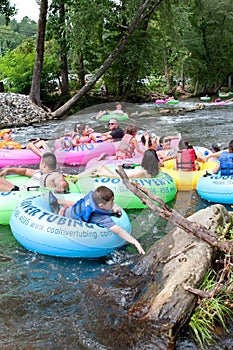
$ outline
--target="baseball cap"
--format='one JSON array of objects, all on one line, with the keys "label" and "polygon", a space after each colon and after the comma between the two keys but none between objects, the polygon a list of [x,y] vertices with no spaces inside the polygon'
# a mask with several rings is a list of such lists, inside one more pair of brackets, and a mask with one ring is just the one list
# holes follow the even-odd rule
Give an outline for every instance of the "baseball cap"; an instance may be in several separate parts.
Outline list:
[{"label": "baseball cap", "polygon": [[4,134],[9,133],[13,132],[12,131],[12,129],[4,129],[0,131],[0,138],[2,138]]}]

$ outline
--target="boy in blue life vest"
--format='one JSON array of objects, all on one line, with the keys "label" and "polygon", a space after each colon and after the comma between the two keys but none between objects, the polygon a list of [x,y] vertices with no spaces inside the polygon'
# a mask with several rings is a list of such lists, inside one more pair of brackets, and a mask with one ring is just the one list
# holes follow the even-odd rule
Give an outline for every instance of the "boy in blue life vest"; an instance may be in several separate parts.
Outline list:
[{"label": "boy in blue life vest", "polygon": [[233,140],[231,140],[228,145],[228,150],[222,151],[219,157],[219,162],[215,168],[213,169],[213,173],[217,173],[220,169],[221,173],[221,175],[226,176],[228,176],[233,175]]},{"label": "boy in blue life vest", "polygon": [[91,191],[81,199],[75,203],[58,201],[51,191],[49,195],[50,199],[50,205],[53,212],[59,213],[59,215],[74,219],[76,219],[95,224],[101,225],[106,228],[110,230],[116,234],[129,243],[135,246],[140,254],[145,254],[145,253],[140,243],[125,230],[119,226],[111,219],[110,215],[121,215],[120,209],[114,210],[114,194],[111,189],[105,186],[99,186],[95,191]]}]

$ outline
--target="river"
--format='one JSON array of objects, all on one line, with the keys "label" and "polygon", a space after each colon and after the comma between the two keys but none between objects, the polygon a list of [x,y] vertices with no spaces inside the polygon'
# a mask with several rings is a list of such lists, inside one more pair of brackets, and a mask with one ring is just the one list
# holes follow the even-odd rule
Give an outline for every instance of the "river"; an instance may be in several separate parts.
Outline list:
[{"label": "river", "polygon": [[[117,318],[111,319],[112,315],[108,315],[108,307],[93,304],[94,296],[93,281],[101,280],[101,276],[109,275],[112,279],[116,274],[119,268],[129,267],[135,263],[139,257],[135,249],[127,246],[102,259],[93,260],[56,258],[37,254],[27,251],[18,244],[12,235],[8,226],[0,226],[0,284],[1,288],[0,307],[0,346],[1,350],[27,350],[31,349],[52,350],[64,349],[85,350],[95,349],[104,350],[129,350],[126,344],[113,345],[114,330],[111,334],[105,332],[105,324],[112,324],[113,329]],[[132,122],[138,125],[140,133],[150,130],[160,136],[181,133],[183,138],[195,145],[211,148],[212,143],[217,143],[225,148],[232,137],[232,127],[233,105],[229,105],[217,108],[210,107],[183,115],[179,115],[172,113],[163,117],[157,113],[160,107],[153,104],[135,105],[122,105],[129,112],[138,112],[139,117],[133,118]],[[14,129],[13,134],[15,140],[24,143],[31,138],[43,135],[44,138],[51,138],[72,129],[74,122],[80,120],[88,123],[98,131],[105,131],[108,126],[94,119],[95,112],[107,106],[96,106],[83,111],[65,120],[53,121],[44,124]],[[154,242],[164,235],[171,229],[171,225],[154,216],[147,208],[139,212],[135,211],[128,212],[133,226],[133,233],[140,241],[145,249],[149,248]],[[186,216],[210,204],[200,199],[196,192],[180,192],[170,205]],[[198,350],[197,346],[187,329],[177,337],[176,350]],[[229,335],[219,334],[216,344],[211,345],[211,349],[233,349],[233,329],[231,324]],[[199,101],[191,100],[186,100],[178,106],[189,108]],[[149,112],[151,115],[139,116],[141,112]],[[67,171],[75,172],[77,169],[65,167]],[[154,349],[143,346],[136,350]],[[99,327],[93,327],[94,323],[98,323]],[[125,121],[120,124],[125,127]],[[91,302],[88,306],[88,297]],[[90,305],[94,306],[91,310]]]}]

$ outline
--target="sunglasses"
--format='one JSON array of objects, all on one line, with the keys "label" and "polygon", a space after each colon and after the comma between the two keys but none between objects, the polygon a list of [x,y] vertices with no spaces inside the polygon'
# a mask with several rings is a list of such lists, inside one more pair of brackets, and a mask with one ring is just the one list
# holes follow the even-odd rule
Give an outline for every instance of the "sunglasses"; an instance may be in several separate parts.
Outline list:
[{"label": "sunglasses", "polygon": [[108,125],[113,125],[117,123],[113,123],[109,122]]}]

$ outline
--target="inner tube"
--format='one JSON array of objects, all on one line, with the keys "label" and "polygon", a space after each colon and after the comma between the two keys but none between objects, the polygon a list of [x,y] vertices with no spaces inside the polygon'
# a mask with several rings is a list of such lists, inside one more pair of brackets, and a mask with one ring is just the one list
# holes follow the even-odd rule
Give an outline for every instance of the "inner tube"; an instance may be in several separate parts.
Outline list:
[{"label": "inner tube", "polygon": [[108,121],[113,118],[119,120],[125,120],[129,119],[129,117],[127,113],[121,114],[114,114],[108,113],[110,114],[106,114],[100,117],[98,120],[103,121]]},{"label": "inner tube", "polygon": [[[93,224],[60,216],[51,212],[49,204],[49,197],[47,193],[44,195],[31,197],[24,200],[17,206],[12,215],[10,221],[11,231],[18,242],[25,248],[31,251],[42,254],[60,257],[77,258],[98,258],[106,255],[113,251],[117,248],[123,246],[126,242],[111,231],[103,227]],[[132,233],[129,218],[122,208],[122,214],[120,218],[116,217],[111,217],[114,222],[125,229],[128,233]],[[77,194],[66,194],[60,195],[56,194],[60,199],[70,201],[77,201],[83,195]]]},{"label": "inner tube", "polygon": [[[106,186],[111,189],[114,193],[114,200],[116,204],[125,209],[140,209],[146,207],[137,196],[134,195],[124,184],[121,178],[99,177],[83,177],[76,182],[78,190],[82,193],[87,193],[92,190],[102,185]],[[152,178],[133,178],[129,180],[139,184],[148,189],[156,196],[162,199],[167,203],[174,199],[177,191],[175,181],[167,174],[160,172],[156,177]]]}]

